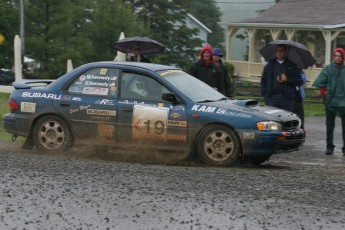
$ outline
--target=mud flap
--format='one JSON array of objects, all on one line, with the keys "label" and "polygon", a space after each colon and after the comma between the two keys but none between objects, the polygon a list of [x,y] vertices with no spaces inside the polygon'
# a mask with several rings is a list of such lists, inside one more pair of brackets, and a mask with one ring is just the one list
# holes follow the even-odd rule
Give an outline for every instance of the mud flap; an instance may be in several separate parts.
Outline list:
[{"label": "mud flap", "polygon": [[33,142],[33,140],[32,135],[29,135],[26,139],[26,141],[24,143],[21,148],[24,149],[32,149],[34,145]]}]

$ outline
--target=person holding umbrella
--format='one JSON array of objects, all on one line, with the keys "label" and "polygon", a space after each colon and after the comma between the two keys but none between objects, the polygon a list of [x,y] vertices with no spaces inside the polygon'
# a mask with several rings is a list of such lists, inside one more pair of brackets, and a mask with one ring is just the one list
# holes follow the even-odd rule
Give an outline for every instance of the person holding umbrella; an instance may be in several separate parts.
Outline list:
[{"label": "person holding umbrella", "polygon": [[301,69],[296,66],[293,62],[286,58],[287,46],[280,44],[275,47],[275,58],[270,59],[264,68],[262,75],[260,84],[261,88],[261,94],[264,98],[265,104],[289,111],[293,112],[295,103],[295,97],[297,93],[297,88],[303,84],[303,81],[301,77]]},{"label": "person holding umbrella", "polygon": [[225,95],[225,91],[224,80],[222,73],[221,73],[219,68],[214,64],[212,48],[208,45],[204,45],[206,46],[203,46],[200,52],[200,58],[197,62],[192,65],[190,69],[189,74],[195,77],[209,85]]},{"label": "person holding umbrella", "polygon": [[342,126],[342,133],[343,143],[342,152],[345,156],[345,68],[344,63],[345,57],[345,53],[344,49],[340,48],[336,48],[334,51],[334,61],[327,65],[325,67],[314,82],[312,86],[321,89],[325,89],[325,99],[326,121],[326,142],[327,146],[325,154],[328,155],[333,155],[335,144],[334,146],[333,139],[336,115],[341,118]]}]

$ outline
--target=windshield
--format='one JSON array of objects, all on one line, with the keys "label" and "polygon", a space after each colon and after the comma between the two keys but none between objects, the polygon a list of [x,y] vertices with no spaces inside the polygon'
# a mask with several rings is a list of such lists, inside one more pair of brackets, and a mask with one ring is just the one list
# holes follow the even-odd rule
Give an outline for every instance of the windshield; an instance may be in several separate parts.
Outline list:
[{"label": "windshield", "polygon": [[191,100],[195,102],[216,101],[226,98],[223,94],[220,93],[216,90],[205,83],[190,75],[180,70],[166,70],[157,72],[163,77],[177,89],[183,94]]}]

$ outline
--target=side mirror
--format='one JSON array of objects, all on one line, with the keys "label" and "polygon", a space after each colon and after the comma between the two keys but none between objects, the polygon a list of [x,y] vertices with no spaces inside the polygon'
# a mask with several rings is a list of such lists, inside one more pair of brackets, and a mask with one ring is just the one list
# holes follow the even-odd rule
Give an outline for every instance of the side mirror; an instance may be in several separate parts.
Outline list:
[{"label": "side mirror", "polygon": [[162,98],[163,100],[168,101],[174,103],[172,102],[177,102],[177,99],[175,94],[171,93],[163,93]]}]

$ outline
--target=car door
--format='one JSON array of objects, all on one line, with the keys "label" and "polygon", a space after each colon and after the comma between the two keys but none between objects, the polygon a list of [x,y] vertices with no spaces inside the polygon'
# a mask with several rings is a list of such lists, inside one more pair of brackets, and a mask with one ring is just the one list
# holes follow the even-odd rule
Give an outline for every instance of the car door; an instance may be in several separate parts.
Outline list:
[{"label": "car door", "polygon": [[75,137],[79,139],[93,138],[97,141],[103,141],[112,142],[116,141],[117,111],[117,82],[120,71],[118,69],[110,68],[93,68],[76,77],[74,81],[68,86],[68,89],[63,91],[60,101],[54,99],[54,105],[60,113],[69,120],[69,124],[71,124]]},{"label": "car door", "polygon": [[186,107],[182,102],[178,103],[171,103],[162,99],[162,94],[171,92],[162,83],[147,75],[139,73],[124,71],[121,76],[120,91],[120,95],[118,101],[118,134],[120,143],[130,143],[138,145],[152,145],[156,147],[177,148],[185,148],[188,142],[187,135],[187,128]]}]

